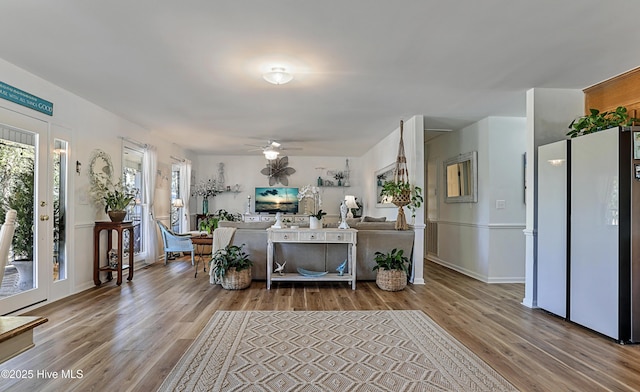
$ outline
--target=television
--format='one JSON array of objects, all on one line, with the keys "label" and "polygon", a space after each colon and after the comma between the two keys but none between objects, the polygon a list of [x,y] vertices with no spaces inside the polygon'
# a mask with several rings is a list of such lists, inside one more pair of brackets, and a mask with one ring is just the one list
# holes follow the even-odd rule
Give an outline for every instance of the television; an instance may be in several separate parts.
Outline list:
[{"label": "television", "polygon": [[294,214],[298,212],[299,205],[298,196],[298,188],[282,187],[255,187],[255,213],[275,213],[279,212],[283,213]]}]

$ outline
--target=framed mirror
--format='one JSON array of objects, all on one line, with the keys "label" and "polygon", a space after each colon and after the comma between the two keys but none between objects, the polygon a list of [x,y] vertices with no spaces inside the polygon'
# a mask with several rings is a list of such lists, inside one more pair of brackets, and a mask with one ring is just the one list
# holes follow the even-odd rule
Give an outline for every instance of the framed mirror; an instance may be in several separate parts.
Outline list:
[{"label": "framed mirror", "polygon": [[103,187],[112,182],[113,170],[113,165],[110,156],[105,152],[99,149],[95,149],[92,154],[89,166],[89,177],[92,185],[101,185]]},{"label": "framed mirror", "polygon": [[383,185],[387,181],[392,181],[394,176],[395,163],[393,163],[380,169],[375,172],[376,196],[376,207],[388,207],[397,208],[390,200],[386,200],[380,195]]},{"label": "framed mirror", "polygon": [[473,151],[450,158],[444,161],[443,169],[444,171],[444,181],[445,203],[468,203],[477,202],[477,152]]}]

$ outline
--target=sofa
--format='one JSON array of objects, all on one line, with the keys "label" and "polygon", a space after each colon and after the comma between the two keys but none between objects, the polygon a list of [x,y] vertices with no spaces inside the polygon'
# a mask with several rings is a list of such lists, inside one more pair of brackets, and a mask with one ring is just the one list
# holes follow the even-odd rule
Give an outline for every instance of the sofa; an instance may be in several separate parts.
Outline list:
[{"label": "sofa", "polygon": [[[395,248],[402,249],[407,257],[411,260],[414,240],[414,230],[399,231],[395,230],[395,222],[391,221],[379,222],[367,222],[359,220],[348,221],[351,228],[357,229],[356,280],[376,280],[376,272],[372,270],[375,265],[375,252],[388,252]],[[285,270],[291,272],[296,271],[298,267],[310,270],[326,270],[334,273],[336,267],[346,259],[347,253],[347,244],[318,244],[278,243],[275,247],[275,261],[281,264],[286,261]],[[231,242],[234,246],[244,244],[243,250],[247,253],[254,264],[252,268],[252,277],[256,280],[266,280],[267,240],[267,230],[273,222],[236,222],[220,221],[218,227],[235,227],[236,231]]]}]

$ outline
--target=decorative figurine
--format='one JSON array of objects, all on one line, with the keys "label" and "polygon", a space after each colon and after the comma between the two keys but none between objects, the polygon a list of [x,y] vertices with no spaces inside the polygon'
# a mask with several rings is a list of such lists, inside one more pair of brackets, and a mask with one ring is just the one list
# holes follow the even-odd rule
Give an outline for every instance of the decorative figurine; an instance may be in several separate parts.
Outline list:
[{"label": "decorative figurine", "polygon": [[348,259],[345,259],[344,262],[339,265],[336,269],[336,272],[337,270],[339,276],[343,276],[347,265]]},{"label": "decorative figurine", "polygon": [[276,262],[277,267],[274,270],[274,272],[278,272],[281,275],[283,275],[284,268],[286,264],[286,259],[282,265]]},{"label": "decorative figurine", "polygon": [[282,228],[282,216],[281,212],[277,212],[276,215],[276,222],[270,227],[275,228]]},{"label": "decorative figurine", "polygon": [[251,195],[248,195],[247,198],[247,203],[245,211],[245,215],[250,215],[251,213]]},{"label": "decorative figurine", "polygon": [[347,207],[344,200],[343,200],[341,206],[340,204],[341,222],[338,228],[341,229],[348,229],[350,228],[346,221],[346,217],[348,208]]}]

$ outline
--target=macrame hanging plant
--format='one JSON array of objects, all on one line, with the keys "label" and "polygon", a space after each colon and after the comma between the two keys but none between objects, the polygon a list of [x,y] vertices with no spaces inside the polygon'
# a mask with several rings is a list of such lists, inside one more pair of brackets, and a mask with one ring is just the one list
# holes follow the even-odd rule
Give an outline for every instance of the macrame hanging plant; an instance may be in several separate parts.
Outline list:
[{"label": "macrame hanging plant", "polygon": [[394,181],[398,187],[398,192],[393,196],[392,203],[398,207],[398,215],[395,226],[396,230],[407,230],[408,228],[404,211],[404,206],[410,204],[411,200],[411,190],[408,178],[408,171],[403,140],[403,122],[401,119],[400,124],[400,138],[394,173]]},{"label": "macrame hanging plant", "polygon": [[415,186],[411,186],[409,182],[409,176],[404,148],[403,137],[403,120],[400,123],[400,138],[397,157],[395,164],[393,180],[385,182],[382,187],[381,196],[391,199],[391,202],[398,207],[398,214],[395,226],[395,230],[407,230],[408,226],[404,210],[405,206],[409,208],[415,216],[415,210],[420,206],[423,201],[421,194],[421,188]]}]

